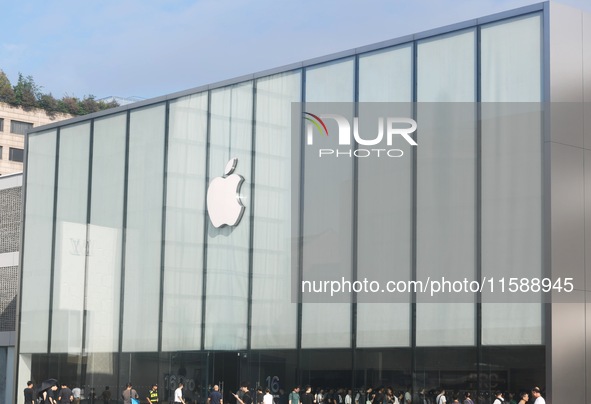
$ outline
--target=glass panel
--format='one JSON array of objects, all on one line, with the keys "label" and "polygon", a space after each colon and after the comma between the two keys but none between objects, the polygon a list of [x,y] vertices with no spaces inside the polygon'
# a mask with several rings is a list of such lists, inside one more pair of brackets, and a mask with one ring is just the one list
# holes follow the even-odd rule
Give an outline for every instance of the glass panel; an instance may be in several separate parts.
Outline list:
[{"label": "glass panel", "polygon": [[[334,387],[351,386],[352,378],[352,374],[351,369],[353,369],[351,350],[336,349],[334,350],[302,350],[300,353],[301,368],[302,368],[300,380],[305,385],[310,385],[316,387]],[[342,402],[339,398],[335,397],[337,403]],[[289,392],[293,387],[292,385],[287,391]],[[332,393],[336,397],[336,390]],[[303,394],[302,390],[299,397]],[[327,306],[333,306],[331,303]]]},{"label": "glass panel", "polygon": [[132,111],[131,115],[129,141],[128,186],[124,286],[123,348],[124,352],[154,351],[158,349],[158,340],[160,292],[160,284],[163,196],[164,145],[165,123],[165,105],[161,104],[153,107]]},{"label": "glass panel", "polygon": [[[471,29],[422,41],[418,45],[417,73],[418,97],[417,121],[418,127],[417,168],[417,280],[425,280],[432,275],[433,279],[445,277],[452,280],[474,279],[476,274],[475,265],[476,191],[475,180],[476,160],[475,85],[476,58],[475,45],[475,30]],[[476,306],[472,303],[454,303],[457,297],[452,293],[448,293],[443,300],[449,304],[419,303],[416,310],[417,346],[475,345]]]},{"label": "glass panel", "polygon": [[87,207],[89,164],[90,124],[86,123],[62,128],[60,132],[57,195],[55,252],[53,294],[52,331],[51,352],[60,353],[79,353],[82,349],[82,333],[85,286],[85,273],[87,250]]},{"label": "glass panel", "polygon": [[57,132],[55,131],[43,132],[28,137],[28,152],[26,180],[26,209],[25,213],[22,280],[22,285],[19,353],[47,353],[48,342],[49,306],[52,245],[56,144]]},{"label": "glass panel", "polygon": [[502,346],[500,347],[486,347],[482,349],[479,383],[480,392],[483,396],[478,398],[478,402],[486,402],[485,397],[493,397],[496,390],[507,392],[504,396],[505,402],[510,402],[512,393],[514,398],[518,403],[521,392],[528,392],[530,396],[528,403],[535,403],[535,400],[531,397],[531,390],[534,385],[546,390],[550,381],[546,379],[546,366],[547,362],[545,346],[524,346],[518,347]]},{"label": "glass panel", "polygon": [[[402,349],[361,349],[356,351],[356,384],[352,387],[365,387],[393,386],[398,394],[408,392],[412,383],[412,352],[410,348]],[[363,396],[360,396],[359,404],[364,404],[366,401]],[[408,404],[402,400],[399,400],[399,404]],[[365,396],[365,390],[361,393]],[[416,401],[420,404],[423,402]]]},{"label": "glass panel", "polygon": [[[542,273],[542,203],[542,115],[539,104],[542,92],[541,82],[542,66],[541,15],[537,14],[484,26],[481,31],[482,55],[482,100],[491,103],[482,105],[482,276],[516,276],[539,277]],[[541,304],[490,303],[482,305],[482,341],[484,345],[523,344],[539,344],[543,342],[543,312]],[[510,101],[532,101],[532,103],[501,103]]]},{"label": "glass panel", "polygon": [[[474,399],[479,381],[477,348],[473,347],[465,347],[455,348],[417,348],[415,354],[415,362],[416,370],[414,376],[413,389],[415,393],[413,404],[416,398],[427,398],[427,402],[435,403],[439,392],[444,388],[448,403],[457,402],[463,402],[465,392],[469,392]],[[493,402],[479,399],[478,403],[491,403]],[[420,391],[424,391],[425,396],[421,397]],[[420,399],[418,403],[424,403]],[[456,399],[461,401],[454,401]]]},{"label": "glass panel", "polygon": [[[119,348],[121,261],[124,190],[126,132],[127,114],[121,114],[97,120],[94,122],[91,203],[90,222],[88,231],[89,247],[87,281],[89,286],[87,291],[86,336],[86,352],[116,352]],[[113,365],[111,357],[107,355],[93,356],[92,363],[95,372],[112,373]]]},{"label": "glass panel", "polygon": [[359,102],[412,102],[412,86],[413,82],[412,63],[412,44],[407,44],[383,51],[375,52],[368,54],[360,55],[359,60]]},{"label": "glass panel", "polygon": [[[236,376],[235,368],[229,368],[230,363],[220,363],[215,360],[220,357],[217,353],[204,352],[174,352],[176,353],[161,354],[159,368],[160,372],[158,389],[159,403],[174,403],[174,394],[179,382],[183,382],[183,397],[186,404],[196,404],[205,403],[213,385],[223,380],[227,386],[225,401],[229,401],[230,395],[228,389],[234,391],[239,382],[230,383],[228,379]],[[219,376],[212,379],[209,371],[208,364],[222,373],[227,377]],[[237,361],[237,356],[235,352],[224,353],[232,363]],[[146,374],[145,382],[154,383],[151,375]],[[219,388],[223,391],[224,383]],[[217,363],[212,366],[212,361]],[[146,359],[153,360],[151,357]]]},{"label": "glass panel", "polygon": [[541,102],[542,86],[542,41],[541,14],[530,15],[483,26],[481,30],[481,97],[483,102]]},{"label": "glass panel", "polygon": [[[122,392],[130,381],[133,385],[132,387],[138,394],[140,403],[144,403],[147,401],[148,391],[151,387],[153,383],[158,383],[157,377],[158,375],[159,356],[157,352],[141,352],[137,353],[127,353],[119,355],[118,372],[119,379],[118,384],[119,388],[111,393],[111,403],[115,403],[120,404],[124,402],[122,399]],[[84,404],[98,404],[102,401],[96,400],[87,400]],[[161,402],[165,402],[162,397],[159,397]],[[162,385],[162,390],[165,390],[166,386]]]},{"label": "glass panel", "polygon": [[[291,302],[291,185],[291,102],[299,102],[301,90],[301,73],[297,72],[268,77],[257,81],[256,116],[256,142],[254,207],[253,258],[252,314],[251,329],[251,345],[252,349],[295,348],[297,335],[297,306]],[[281,319],[281,327],[269,319]]]},{"label": "glass panel", "polygon": [[200,349],[201,343],[203,265],[206,162],[208,93],[202,93],[172,101],[170,105],[167,184],[164,293],[163,308],[162,350],[167,351]]},{"label": "glass panel", "polygon": [[[337,280],[343,275],[351,280],[352,266],[350,250],[352,244],[353,190],[352,182],[353,164],[350,158],[323,160],[310,150],[306,150],[305,160],[304,187],[304,206],[314,208],[305,210],[303,222],[303,274],[306,281],[306,275],[318,273],[318,267],[326,274],[334,273]],[[351,305],[347,303],[302,303],[302,339],[301,344],[303,348],[338,347],[349,347],[351,343]],[[306,102],[350,102],[354,100],[354,62],[352,58],[342,61],[323,65],[306,70]],[[322,243],[330,248],[318,248],[318,237],[322,237]],[[318,319],[322,319],[323,326],[318,326]]]},{"label": "glass panel", "polygon": [[238,225],[215,228],[211,222],[211,211],[207,220],[208,231],[207,264],[205,349],[244,349],[247,345],[248,299],[249,286],[250,206],[252,135],[253,101],[253,82],[247,82],[211,92],[211,113],[209,171],[210,180],[216,177],[221,177],[230,158],[238,158],[235,173],[243,176],[245,180],[239,192],[239,197],[245,208],[244,215]]},{"label": "glass panel", "polygon": [[[82,369],[82,374],[78,373],[80,382],[77,386],[81,388],[83,393],[86,398],[92,397],[93,391],[98,399],[94,400],[94,404],[105,404],[100,399],[104,393],[107,397],[110,394],[112,400],[119,396],[120,391],[117,387],[117,383],[118,365],[117,361],[120,356],[116,353],[90,353],[84,358],[86,365],[85,373]],[[90,404],[91,400],[83,401],[82,402]],[[109,404],[113,404],[115,401],[108,401]],[[66,380],[77,380],[73,378]]]},{"label": "glass panel", "polygon": [[[358,158],[358,230],[357,234],[358,254],[357,279],[366,278],[382,282],[411,280],[412,164],[412,147],[405,141],[395,146],[404,151],[404,158]],[[359,101],[360,117],[365,108],[377,110],[381,106],[370,102],[398,102],[402,104],[388,104],[388,108],[396,110],[395,116],[412,117],[412,45],[404,45],[390,50],[361,56],[359,60]],[[405,303],[385,303],[381,294],[378,302],[357,304],[357,347],[380,347],[409,346],[411,326],[410,293]],[[395,318],[397,321],[383,321],[383,318]],[[387,175],[387,181],[375,180]],[[391,109],[385,116],[391,116]]]},{"label": "glass panel", "polygon": [[474,102],[476,93],[475,80],[476,75],[475,38],[475,29],[448,34],[420,41],[418,45],[417,68],[417,101],[422,102]]},{"label": "glass panel", "polygon": [[[287,399],[290,391],[296,384],[296,377],[298,366],[298,351],[294,349],[290,350],[283,349],[281,350],[272,350],[250,351],[248,358],[248,367],[244,375],[251,380],[251,385],[258,385],[262,387],[263,391],[268,388],[270,392],[275,398],[275,403],[281,402],[285,398]],[[256,377],[256,381],[251,379]],[[230,386],[227,382],[225,386]]]}]

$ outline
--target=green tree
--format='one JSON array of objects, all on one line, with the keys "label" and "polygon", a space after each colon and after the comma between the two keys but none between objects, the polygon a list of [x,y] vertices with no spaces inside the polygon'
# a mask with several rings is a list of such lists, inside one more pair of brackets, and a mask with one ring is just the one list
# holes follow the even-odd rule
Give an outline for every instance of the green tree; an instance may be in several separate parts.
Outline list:
[{"label": "green tree", "polygon": [[101,111],[104,110],[112,108],[119,107],[120,106],[118,102],[114,100],[113,101],[107,102],[102,101],[98,101],[99,108]]},{"label": "green tree", "polygon": [[82,115],[99,111],[120,106],[116,101],[106,103],[102,101],[97,101],[93,95],[84,96],[82,100],[75,97],[66,95],[58,100],[51,93],[47,94],[41,92],[42,87],[37,85],[31,75],[25,77],[20,72],[17,84],[12,86],[5,73],[0,68],[0,102],[5,102],[13,106],[20,107],[26,110],[37,108],[43,108],[52,119],[58,113],[65,113],[73,115]]},{"label": "green tree", "polygon": [[28,76],[25,78],[20,72],[17,84],[13,87],[15,98],[15,104],[22,107],[23,109],[28,110],[32,109],[37,107],[37,100],[41,94],[40,89],[34,81],[32,76]]},{"label": "green tree", "polygon": [[80,102],[80,107],[79,109],[82,114],[85,114],[92,113],[100,111],[100,107],[98,102],[96,101],[94,96],[92,95],[88,95],[83,98]]},{"label": "green tree", "polygon": [[13,104],[15,99],[12,85],[9,80],[5,73],[0,69],[0,101],[6,103]]},{"label": "green tree", "polygon": [[80,115],[79,104],[79,100],[75,97],[68,96],[64,96],[63,98],[58,101],[58,110],[61,112],[70,114],[75,115]]},{"label": "green tree", "polygon": [[43,109],[47,114],[50,118],[54,118],[57,112],[59,112],[59,107],[58,102],[51,93],[47,94],[42,94],[39,99],[38,102],[39,107]]}]

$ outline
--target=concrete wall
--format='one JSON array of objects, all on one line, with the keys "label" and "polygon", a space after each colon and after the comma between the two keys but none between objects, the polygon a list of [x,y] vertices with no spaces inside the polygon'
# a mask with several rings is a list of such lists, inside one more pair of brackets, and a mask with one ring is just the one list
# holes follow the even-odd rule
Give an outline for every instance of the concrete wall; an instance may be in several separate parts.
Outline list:
[{"label": "concrete wall", "polygon": [[22,174],[0,176],[0,402],[10,403],[14,392],[15,349],[16,341],[16,313],[20,238]]},{"label": "concrete wall", "polygon": [[591,403],[591,342],[587,337],[587,330],[591,331],[591,228],[591,129],[591,118],[589,106],[591,102],[591,15],[557,3],[549,3],[549,53],[548,57],[549,91],[546,98],[550,102],[547,107],[549,129],[545,141],[546,171],[549,176],[546,193],[550,217],[547,223],[548,241],[546,254],[547,266],[553,279],[569,277],[574,278],[575,291],[567,296],[555,293],[549,310],[547,334],[547,403],[559,403],[568,397],[568,401],[580,403]]}]

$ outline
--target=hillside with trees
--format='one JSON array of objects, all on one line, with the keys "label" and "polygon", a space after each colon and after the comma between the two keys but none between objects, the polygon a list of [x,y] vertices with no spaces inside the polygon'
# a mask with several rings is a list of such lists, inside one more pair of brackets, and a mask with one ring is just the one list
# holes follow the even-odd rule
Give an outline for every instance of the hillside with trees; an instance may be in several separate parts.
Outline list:
[{"label": "hillside with trees", "polygon": [[119,106],[116,101],[109,102],[97,101],[93,95],[89,95],[85,96],[81,99],[67,95],[58,100],[50,93],[42,93],[42,87],[36,84],[32,76],[24,76],[20,73],[16,84],[12,85],[4,72],[0,69],[0,101],[15,107],[19,107],[25,110],[31,110],[36,108],[44,110],[48,116],[53,117],[59,113],[64,113],[74,115],[83,115]]}]

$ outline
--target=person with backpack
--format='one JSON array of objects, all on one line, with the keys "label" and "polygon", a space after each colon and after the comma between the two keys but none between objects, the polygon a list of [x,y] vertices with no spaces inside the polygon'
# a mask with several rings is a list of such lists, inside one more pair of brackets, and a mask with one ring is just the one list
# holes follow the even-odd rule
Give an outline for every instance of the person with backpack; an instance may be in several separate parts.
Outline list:
[{"label": "person with backpack", "polygon": [[502,393],[503,392],[497,391],[493,394],[495,395],[495,399],[493,403],[494,404],[501,404],[505,401],[504,400]]}]

